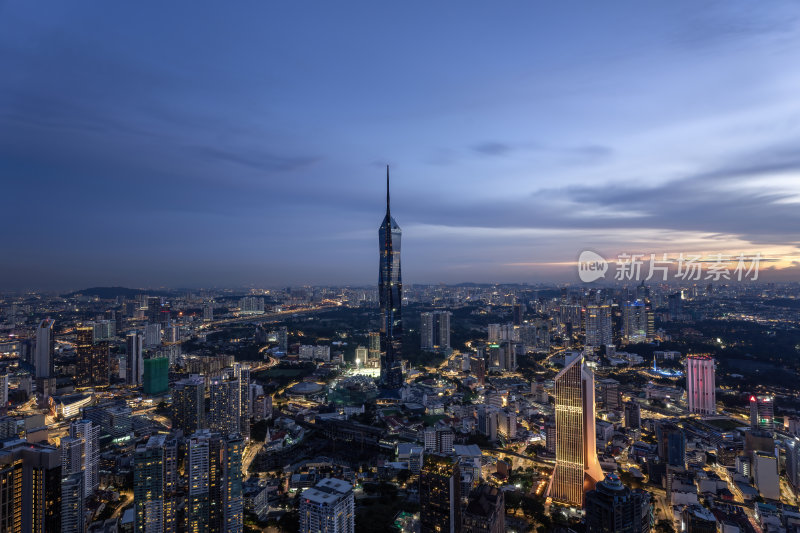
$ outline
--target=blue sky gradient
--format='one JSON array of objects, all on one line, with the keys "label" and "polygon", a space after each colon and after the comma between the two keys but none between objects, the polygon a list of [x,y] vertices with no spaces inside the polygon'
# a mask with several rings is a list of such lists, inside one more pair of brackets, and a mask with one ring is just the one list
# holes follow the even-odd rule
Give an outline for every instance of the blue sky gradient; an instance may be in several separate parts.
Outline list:
[{"label": "blue sky gradient", "polygon": [[620,252],[760,251],[782,259],[776,278],[796,279],[800,245],[800,4],[788,2],[574,2],[551,5],[529,3],[239,2],[0,2],[0,171],[5,202],[0,214],[7,255],[0,265],[0,288],[76,288],[90,285],[207,286],[377,283],[377,229],[383,215],[384,164],[392,164],[393,214],[404,231],[403,271],[406,282],[514,281],[575,280],[570,262],[587,246],[610,257]]}]

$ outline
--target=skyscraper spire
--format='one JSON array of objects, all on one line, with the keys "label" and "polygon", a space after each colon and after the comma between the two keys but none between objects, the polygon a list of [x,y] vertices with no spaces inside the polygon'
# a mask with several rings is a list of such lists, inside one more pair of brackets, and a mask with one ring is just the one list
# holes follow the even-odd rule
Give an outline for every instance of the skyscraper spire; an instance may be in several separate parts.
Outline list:
[{"label": "skyscraper spire", "polygon": [[389,166],[387,163],[386,172],[387,170],[386,179],[386,207],[387,217],[390,213],[390,204],[389,183]]}]

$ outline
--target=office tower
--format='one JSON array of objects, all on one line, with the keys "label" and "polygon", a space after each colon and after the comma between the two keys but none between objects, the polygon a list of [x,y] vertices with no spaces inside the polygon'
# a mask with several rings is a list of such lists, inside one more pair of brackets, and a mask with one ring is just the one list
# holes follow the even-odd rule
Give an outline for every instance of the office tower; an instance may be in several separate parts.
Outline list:
[{"label": "office tower", "polygon": [[146,308],[146,316],[149,322],[155,323],[159,322],[160,318],[161,310],[161,298],[156,296],[151,296],[146,299],[147,310]]},{"label": "office tower", "polygon": [[547,451],[552,454],[556,454],[556,442],[557,440],[556,425],[554,421],[549,419],[544,423],[545,441],[545,446]]},{"label": "office tower", "polygon": [[420,473],[420,486],[419,493],[421,502],[425,502],[421,510],[421,533],[436,532],[448,532],[453,533],[461,531],[461,478],[459,466],[454,459],[446,456],[432,454],[425,457],[424,465]]},{"label": "office tower", "polygon": [[368,337],[368,357],[370,364],[365,366],[373,367],[375,363],[379,364],[381,351],[380,346],[381,340],[381,336],[380,332],[369,332]]},{"label": "office tower", "polygon": [[498,412],[496,408],[484,405],[479,405],[477,411],[477,427],[478,431],[487,436],[490,441],[493,442],[497,440],[498,422]]},{"label": "office tower", "polygon": [[787,480],[795,490],[800,489],[800,438],[796,436],[785,439],[786,448],[785,453],[786,459],[785,464]]},{"label": "office tower", "polygon": [[86,529],[84,514],[84,476],[80,473],[64,474],[62,465],[62,473],[63,477],[61,485],[61,526],[60,533],[84,533]]},{"label": "office tower", "polygon": [[588,306],[586,312],[586,335],[585,346],[599,347],[613,344],[613,337],[611,308],[608,304],[599,306]]},{"label": "office tower", "polygon": [[240,388],[240,419],[239,430],[246,442],[250,437],[250,419],[252,415],[252,408],[250,398],[250,367],[237,362],[234,366],[234,377],[239,380]]},{"label": "office tower", "polygon": [[161,333],[161,325],[158,323],[149,323],[145,325],[144,332],[144,345],[147,347],[154,347],[160,345],[162,340]]},{"label": "office tower", "polygon": [[355,522],[354,499],[353,487],[350,483],[336,478],[326,478],[315,485],[303,491],[300,498],[300,525],[299,532],[304,533],[353,533]]},{"label": "office tower", "polygon": [[92,327],[83,326],[76,328],[76,354],[77,358],[76,371],[76,384],[81,387],[104,386],[109,384],[110,363],[109,356],[109,345],[106,341],[94,343]]},{"label": "office tower", "polygon": [[205,427],[206,420],[205,411],[205,382],[203,378],[196,376],[176,381],[172,394],[173,398],[172,413],[173,427],[182,430],[185,435],[190,435],[199,429]]},{"label": "office tower", "polygon": [[177,452],[177,438],[166,435],[153,435],[147,442],[137,446],[134,456],[134,506],[135,510],[134,531],[138,533],[151,533],[174,532],[176,528],[175,513],[175,497],[178,487]]},{"label": "office tower", "polygon": [[512,316],[513,324],[517,326],[521,326],[523,324],[525,311],[525,305],[521,303],[515,303],[512,307]]},{"label": "office tower", "polygon": [[582,355],[576,353],[555,378],[555,411],[557,440],[556,445],[556,461],[550,493],[554,501],[568,505],[583,506],[584,491],[594,487],[595,483],[603,478],[596,451],[594,388],[594,377],[592,371],[584,365]]},{"label": "office tower", "polygon": [[486,368],[486,363],[482,356],[478,355],[471,358],[470,363],[471,372],[477,380],[479,386],[485,386]]},{"label": "office tower", "polygon": [[755,486],[763,498],[773,500],[779,501],[781,494],[779,483],[778,464],[777,458],[773,453],[757,451],[752,454],[752,474]]},{"label": "office tower", "polygon": [[[84,475],[84,493],[87,498],[99,487],[99,445],[100,427],[94,424],[89,420],[83,419],[71,422],[69,429],[69,436],[75,439],[80,439],[81,443],[81,469]],[[70,474],[76,471],[73,466]]]},{"label": "office tower", "polygon": [[60,441],[61,455],[62,475],[65,476],[78,473],[83,476],[84,468],[84,447],[83,440],[78,437],[65,436]]},{"label": "office tower", "polygon": [[402,337],[403,331],[402,316],[401,238],[402,231],[390,214],[389,179],[389,170],[387,165],[387,182],[386,215],[379,229],[379,247],[380,255],[379,278],[379,297],[381,317],[381,356],[380,383],[386,389],[399,389],[403,382],[401,359],[402,355]]},{"label": "office tower", "polygon": [[769,396],[756,395],[751,395],[750,400],[750,420],[752,429],[770,432],[774,431],[774,405],[773,398]]},{"label": "office tower", "polygon": [[647,338],[647,315],[645,305],[640,299],[633,302],[626,302],[623,306],[623,339],[628,343],[636,343],[645,342]]},{"label": "office tower", "polygon": [[45,533],[58,532],[62,526],[61,513],[61,462],[59,450],[55,447],[28,443],[20,443],[0,450],[0,532]]},{"label": "office tower", "polygon": [[210,381],[209,390],[210,402],[208,416],[208,425],[211,430],[223,433],[239,433],[241,420],[241,387],[238,379],[222,378],[215,378]]},{"label": "office tower", "polygon": [[603,406],[606,410],[618,410],[621,408],[622,404],[621,394],[619,388],[619,382],[610,378],[599,380],[600,395],[600,399]]},{"label": "office tower", "polygon": [[686,359],[686,366],[687,402],[689,412],[704,415],[715,414],[716,410],[715,389],[715,363],[714,359],[708,356],[700,355],[689,355]]},{"label": "office tower", "polygon": [[626,428],[637,429],[641,429],[641,416],[640,405],[634,401],[629,401],[624,403],[624,424]]},{"label": "office tower", "polygon": [[685,454],[686,438],[682,428],[669,421],[663,421],[656,424],[656,435],[659,459],[667,465],[681,468],[685,468]]},{"label": "office tower", "polygon": [[213,305],[214,304],[208,303],[204,306],[203,311],[203,321],[206,322],[210,322],[214,320],[214,316]]},{"label": "office tower", "polygon": [[126,337],[127,354],[126,369],[126,383],[130,385],[137,386],[142,384],[143,372],[144,365],[143,360],[143,350],[144,336],[138,332],[131,332]]},{"label": "office tower", "polygon": [[668,295],[668,304],[670,320],[674,321],[679,319],[682,315],[682,304],[683,296],[682,292],[679,292]]},{"label": "office tower", "polygon": [[449,352],[450,348],[450,321],[452,314],[448,311],[437,311],[435,312],[427,312],[421,313],[421,324],[420,328],[421,338],[421,350]]},{"label": "office tower", "polygon": [[228,532],[237,533],[243,530],[242,462],[243,442],[240,436],[233,434],[227,437],[205,430],[200,430],[192,435],[187,442],[187,474],[189,491],[186,504],[186,529],[191,532]]},{"label": "office tower", "polygon": [[505,518],[504,491],[486,484],[481,484],[473,489],[469,494],[469,498],[462,517],[462,533],[505,533]]},{"label": "office tower", "polygon": [[603,481],[597,483],[595,489],[586,493],[585,511],[586,533],[646,533],[650,531],[650,495],[644,491],[634,491],[624,486],[616,474],[608,474]]},{"label": "office tower", "polygon": [[169,388],[169,381],[168,377],[169,371],[169,358],[165,357],[157,357],[143,360],[143,390],[145,394],[154,395],[165,393]]},{"label": "office tower", "polygon": [[286,353],[288,350],[288,331],[286,326],[281,326],[277,331],[276,335],[278,347],[279,351]]},{"label": "office tower", "polygon": [[36,378],[49,378],[53,376],[54,368],[53,356],[55,339],[54,332],[54,320],[48,318],[41,321],[37,327],[36,332],[36,339],[34,359],[35,375]]}]

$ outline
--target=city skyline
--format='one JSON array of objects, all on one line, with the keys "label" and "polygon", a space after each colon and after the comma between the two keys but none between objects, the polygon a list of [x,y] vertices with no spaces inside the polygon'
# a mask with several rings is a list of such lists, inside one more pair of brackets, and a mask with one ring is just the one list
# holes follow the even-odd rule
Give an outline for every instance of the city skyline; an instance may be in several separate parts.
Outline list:
[{"label": "city skyline", "polygon": [[435,7],[315,6],[313,18],[297,5],[216,10],[194,6],[188,18],[184,6],[106,6],[91,3],[45,10],[15,2],[0,5],[0,67],[15,74],[0,81],[0,168],[14,202],[0,215],[14,259],[0,266],[3,289],[75,289],[91,286],[175,287],[374,283],[371,234],[382,186],[379,169],[388,163],[394,167],[396,209],[404,214],[406,283],[576,281],[573,262],[585,247],[611,257],[621,252],[758,252],[779,260],[763,269],[763,279],[797,279],[798,163],[793,148],[798,138],[796,93],[800,83],[792,65],[800,47],[799,6],[783,3],[766,10],[747,5],[680,2],[659,6],[586,6],[581,10],[512,4],[499,8],[470,4],[453,11]]}]

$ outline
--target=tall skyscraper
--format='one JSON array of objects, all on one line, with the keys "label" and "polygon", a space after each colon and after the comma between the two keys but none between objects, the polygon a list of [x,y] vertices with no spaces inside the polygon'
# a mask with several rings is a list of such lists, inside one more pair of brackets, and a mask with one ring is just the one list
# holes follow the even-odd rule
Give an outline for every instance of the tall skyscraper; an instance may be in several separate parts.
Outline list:
[{"label": "tall skyscraper", "polygon": [[641,412],[639,403],[634,401],[629,401],[624,403],[624,425],[626,428],[637,429],[641,429]]},{"label": "tall skyscraper", "polygon": [[786,460],[785,464],[787,480],[792,486],[796,490],[800,489],[800,438],[796,436],[785,439],[786,451]]},{"label": "tall skyscraper", "polygon": [[420,328],[421,342],[421,349],[425,350],[446,352],[450,352],[450,322],[452,314],[448,311],[436,311],[434,312],[425,312],[421,313],[421,324]]},{"label": "tall skyscraper", "polygon": [[595,347],[613,344],[613,336],[611,307],[607,305],[599,306],[588,306],[586,313],[586,336],[585,345]]},{"label": "tall skyscraper", "polygon": [[304,533],[353,533],[355,522],[354,499],[353,487],[350,483],[336,478],[325,478],[314,486],[303,491],[300,497],[300,525],[299,532]]},{"label": "tall skyscraper", "polygon": [[551,484],[550,495],[554,501],[568,505],[583,506],[585,492],[594,488],[595,483],[604,477],[598,461],[596,450],[595,423],[594,378],[592,371],[584,365],[582,355],[576,353],[556,377],[554,386],[556,429],[556,463]]},{"label": "tall skyscraper", "polygon": [[639,300],[632,302],[626,302],[623,306],[623,337],[626,342],[631,343],[636,343],[645,342],[647,338],[647,314],[644,301]]},{"label": "tall skyscraper", "polygon": [[[100,427],[92,423],[90,420],[83,419],[71,422],[69,429],[69,436],[73,438],[81,440],[81,469],[84,475],[84,493],[87,498],[99,487],[99,445]],[[74,465],[70,473],[76,472]]]},{"label": "tall skyscraper", "polygon": [[250,437],[250,419],[252,415],[252,408],[250,400],[250,367],[237,362],[234,366],[234,377],[239,381],[240,387],[240,418],[239,431],[247,442]]},{"label": "tall skyscraper", "polygon": [[192,532],[242,533],[243,529],[242,456],[244,445],[240,435],[234,434],[225,437],[207,430],[201,430],[192,435],[187,444],[187,471],[189,491],[186,506],[186,530]]},{"label": "tall skyscraper", "polygon": [[54,320],[48,318],[41,321],[37,327],[36,332],[36,339],[34,360],[35,374],[35,378],[49,378],[53,376],[54,368],[53,363],[54,341],[55,343],[54,332]]},{"label": "tall skyscraper", "polygon": [[185,435],[190,435],[199,429],[205,427],[206,422],[205,405],[205,382],[203,378],[198,376],[194,376],[177,381],[173,388],[172,419],[174,428],[182,430]]},{"label": "tall skyscraper", "polygon": [[402,316],[401,238],[402,231],[390,213],[389,178],[389,169],[387,165],[387,182],[386,215],[379,229],[379,246],[380,254],[379,277],[379,297],[381,316],[381,359],[380,378],[382,387],[389,389],[399,389],[403,381],[401,360],[402,354],[402,337],[403,333]]},{"label": "tall skyscraper", "polygon": [[426,456],[423,468],[420,473],[420,501],[424,503],[421,510],[421,533],[438,532],[446,532],[455,533],[461,531],[461,476],[458,464],[451,457],[440,455],[432,454]]},{"label": "tall skyscraper", "polygon": [[130,385],[137,386],[142,384],[144,370],[143,353],[144,336],[138,332],[131,332],[126,337],[127,352],[126,371],[126,383]]},{"label": "tall skyscraper", "polygon": [[63,477],[61,485],[61,526],[60,533],[84,533],[86,529],[84,514],[84,476],[80,473],[64,474],[62,466],[62,473]]},{"label": "tall skyscraper", "polygon": [[93,326],[76,327],[76,353],[77,357],[76,374],[76,384],[81,387],[104,386],[109,384],[110,364],[109,345],[106,341],[94,343]]},{"label": "tall skyscraper", "polygon": [[774,405],[773,398],[769,396],[757,395],[750,396],[750,420],[752,429],[771,432],[775,430],[774,417]]},{"label": "tall skyscraper", "polygon": [[0,531],[28,533],[48,533],[60,531],[62,523],[61,516],[62,497],[61,460],[59,450],[55,447],[36,444],[26,443],[0,449]]},{"label": "tall skyscraper", "polygon": [[715,388],[715,363],[714,359],[708,356],[700,355],[689,355],[686,359],[686,376],[688,409],[690,413],[695,413],[703,415],[714,414],[716,411]]},{"label": "tall skyscraper", "polygon": [[208,425],[211,430],[226,434],[232,432],[239,433],[241,421],[241,387],[239,379],[226,378],[213,378],[209,385],[209,392],[210,400],[208,416]]},{"label": "tall skyscraper", "polygon": [[656,432],[658,455],[662,462],[672,467],[685,468],[685,456],[686,438],[682,429],[674,423],[670,421],[662,421],[656,424]]},{"label": "tall skyscraper", "polygon": [[624,486],[616,474],[608,474],[604,480],[597,483],[594,490],[587,492],[585,499],[586,533],[646,533],[650,531],[650,497],[648,493],[640,490],[634,491]]},{"label": "tall skyscraper", "polygon": [[147,442],[137,446],[134,456],[134,506],[135,510],[134,529],[135,533],[159,533],[174,532],[176,528],[174,496],[177,490],[178,473],[177,466],[177,439],[163,434],[150,437]]},{"label": "tall skyscraper", "polygon": [[375,368],[380,365],[381,355],[381,332],[369,332],[368,337],[368,363],[364,365],[371,368]]}]

